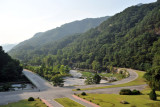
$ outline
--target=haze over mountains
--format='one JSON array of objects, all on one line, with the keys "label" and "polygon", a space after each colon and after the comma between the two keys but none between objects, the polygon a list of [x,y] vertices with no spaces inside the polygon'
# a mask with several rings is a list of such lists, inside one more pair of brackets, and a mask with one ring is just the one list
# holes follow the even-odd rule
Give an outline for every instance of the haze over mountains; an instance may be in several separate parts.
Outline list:
[{"label": "haze over mountains", "polygon": [[[79,67],[82,68],[88,68],[92,69],[92,63],[95,62],[100,65],[103,70],[106,66],[110,65],[120,67],[127,67],[136,69],[145,70],[153,66],[159,65],[160,55],[160,32],[160,2],[158,1],[155,3],[145,4],[136,6],[132,6],[126,9],[122,12],[115,15],[111,17],[95,28],[91,29],[84,33],[80,34],[73,34],[67,33],[67,37],[66,35],[65,38],[61,38],[65,36],[54,36],[48,32],[38,34],[32,38],[35,42],[30,42],[33,40],[29,40],[20,44],[8,53],[14,57],[17,58],[26,63],[33,65],[41,65],[52,66],[57,64],[61,64]],[[74,26],[70,29],[65,29],[66,32],[74,31],[78,27]],[[40,40],[38,38],[43,36],[41,35],[46,34],[48,38]],[[60,35],[63,35],[63,32],[59,32]],[[51,35],[54,38],[50,39]]]},{"label": "haze over mountains", "polygon": [[34,49],[35,48],[40,47],[51,42],[54,42],[64,37],[72,35],[78,33],[83,33],[92,28],[94,28],[98,26],[98,25],[110,17],[108,16],[104,17],[98,18],[89,18],[78,21],[71,22],[63,25],[54,29],[49,30],[45,32],[40,32],[35,34],[32,38],[22,42],[15,47],[14,49],[25,49],[26,47]]},{"label": "haze over mountains", "polygon": [[11,50],[15,45],[16,47],[16,44],[4,44],[0,45],[2,46],[4,51],[7,52]]}]

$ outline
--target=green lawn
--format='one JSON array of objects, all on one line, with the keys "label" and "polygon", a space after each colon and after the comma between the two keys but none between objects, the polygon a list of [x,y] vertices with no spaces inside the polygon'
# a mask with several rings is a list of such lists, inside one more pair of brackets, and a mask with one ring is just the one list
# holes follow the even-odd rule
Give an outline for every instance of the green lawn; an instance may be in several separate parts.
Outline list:
[{"label": "green lawn", "polygon": [[22,100],[18,102],[10,103],[7,105],[0,105],[0,107],[48,107],[41,101],[39,100],[41,99],[35,99],[35,101]]},{"label": "green lawn", "polygon": [[[80,90],[88,90],[101,89],[108,88],[121,87],[129,86],[140,85],[146,84],[146,82],[144,78],[143,77],[143,76],[145,72],[137,71],[135,72],[138,74],[138,78],[133,81],[127,83],[116,85],[106,86],[102,87],[98,87],[86,88]],[[75,89],[72,91],[77,91]]]},{"label": "green lawn", "polygon": [[82,75],[82,77],[88,77],[93,76],[94,73],[85,71],[77,71],[80,72]]},{"label": "green lawn", "polygon": [[60,98],[56,99],[53,99],[65,107],[84,107],[84,106],[68,98]]},{"label": "green lawn", "polygon": [[[79,97],[84,98],[84,99],[92,102],[96,104],[101,106],[102,107],[160,107],[160,96],[158,97],[158,101],[154,101],[150,100],[148,95],[124,95],[108,94],[88,94],[85,96],[83,96],[79,94]],[[126,101],[130,103],[128,104],[123,104],[119,103],[122,101]]]},{"label": "green lawn", "polygon": [[103,77],[116,77],[118,81],[119,80],[120,80],[124,78],[125,77],[121,74],[115,73],[102,73],[104,72],[98,74]]}]

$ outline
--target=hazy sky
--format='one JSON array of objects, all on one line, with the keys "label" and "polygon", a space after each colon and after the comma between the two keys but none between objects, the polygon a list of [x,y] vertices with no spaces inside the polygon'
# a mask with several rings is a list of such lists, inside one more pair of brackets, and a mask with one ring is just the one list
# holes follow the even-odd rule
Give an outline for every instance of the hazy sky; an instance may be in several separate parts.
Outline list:
[{"label": "hazy sky", "polygon": [[132,5],[135,5],[139,3],[148,3],[157,1],[155,0],[0,0],[0,44],[11,43],[17,43],[32,37],[35,33],[40,32],[46,31],[47,30],[52,29],[66,23],[76,20],[80,20],[86,18],[92,18],[106,16],[110,16],[122,11],[123,10],[128,7]]}]

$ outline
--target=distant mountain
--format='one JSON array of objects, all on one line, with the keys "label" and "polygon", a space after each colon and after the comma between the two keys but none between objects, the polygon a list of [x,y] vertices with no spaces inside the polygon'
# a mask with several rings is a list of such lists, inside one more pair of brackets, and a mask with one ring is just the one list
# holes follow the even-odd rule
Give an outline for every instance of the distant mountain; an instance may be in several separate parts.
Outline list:
[{"label": "distant mountain", "polygon": [[72,23],[68,23],[54,29],[49,30],[45,32],[41,32],[37,33],[30,39],[23,42],[22,42],[15,47],[14,49],[18,48],[22,48],[24,45],[32,47],[32,48],[39,47],[47,43],[52,42],[53,42],[62,38],[66,36],[73,35],[73,34],[86,32],[88,30],[92,28],[95,28],[96,27],[104,21],[110,17],[108,16],[104,17],[98,18],[88,18],[83,20],[71,22]]},{"label": "distant mountain", "polygon": [[140,3],[135,6],[142,6],[144,4]]},{"label": "distant mountain", "polygon": [[54,29],[49,30],[45,32],[41,32],[37,33],[30,39],[24,41],[15,46],[9,53],[11,55],[16,58],[21,59],[19,60],[23,59],[19,57],[16,55],[21,53],[22,57],[24,57],[23,53],[26,53],[42,47],[45,45],[50,44],[52,44],[58,40],[68,36],[76,34],[83,33],[92,28],[94,28],[101,24],[101,23],[109,18],[109,16],[105,16],[107,17],[93,18],[89,18],[78,21],[76,21],[69,23],[63,25]]},{"label": "distant mountain", "polygon": [[15,45],[16,47],[16,44],[2,44],[3,50],[6,52],[10,51]]}]

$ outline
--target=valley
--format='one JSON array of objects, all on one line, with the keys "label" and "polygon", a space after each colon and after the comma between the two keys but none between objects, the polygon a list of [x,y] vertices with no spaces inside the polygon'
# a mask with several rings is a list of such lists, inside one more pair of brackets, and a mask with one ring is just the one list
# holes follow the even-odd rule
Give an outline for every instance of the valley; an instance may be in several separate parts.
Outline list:
[{"label": "valley", "polygon": [[[75,92],[71,90],[74,89],[81,88],[84,86],[70,86],[58,87],[54,87],[45,80],[36,74],[30,71],[26,70],[23,71],[23,72],[28,79],[29,77],[29,79],[37,88],[33,90],[27,90],[29,91],[24,90],[20,91],[6,92],[0,92],[0,97],[2,100],[0,101],[0,105],[9,103],[25,99],[29,98],[31,96],[35,98],[39,98],[37,97],[44,99],[54,107],[56,104],[56,107],[62,107],[58,103],[54,101],[54,99],[59,98],[67,97],[68,98],[72,99],[72,100],[80,103],[85,106],[89,107],[93,107],[92,106],[82,101],[80,101],[76,99],[72,96],[75,93],[81,93],[81,91]],[[122,87],[115,88],[110,88],[94,90],[87,90],[84,92],[89,93],[116,93],[114,94],[119,93],[120,89],[125,88],[123,87]],[[104,85],[102,86],[107,86],[127,83],[127,82],[135,80],[138,76],[135,71],[136,70],[131,70],[130,73],[130,77],[126,79],[120,81],[114,82],[110,84],[103,84]],[[138,86],[130,86],[126,87],[126,88],[142,90],[144,89],[146,85],[140,85]],[[100,87],[102,84],[98,84],[100,85],[90,85],[86,87]]]},{"label": "valley", "polygon": [[[13,45],[9,45],[9,50],[0,45],[0,107],[24,107],[70,107],[160,107],[160,26],[160,0],[150,2],[143,2],[136,5],[131,3],[131,5],[120,12],[120,6],[116,6],[119,12],[101,17],[93,18],[86,18],[79,20],[71,21],[49,30],[45,30],[35,33],[34,36],[19,43],[13,47]],[[92,15],[88,10],[95,10],[97,16],[104,9],[96,10],[98,7],[91,6],[92,3],[88,4],[86,9],[85,6],[88,1],[84,2],[81,8],[76,4],[81,1],[76,1],[77,3],[71,6],[67,3],[73,4],[69,1],[63,5],[64,1],[56,6],[57,2],[49,1],[47,0],[48,5],[47,11],[42,11],[43,17],[37,18],[32,17],[38,15],[40,11],[38,9],[35,14],[30,17],[24,15],[29,25],[29,19],[34,19],[35,24],[43,22],[43,24],[49,23],[46,26],[52,25],[51,20],[54,20],[53,25],[71,19],[70,14],[73,14],[73,19],[82,17],[84,15]],[[106,8],[107,8],[108,3],[113,3],[109,11],[117,5],[112,1],[106,1],[102,5],[103,0],[96,4]],[[2,32],[7,31],[4,36],[17,30],[19,26],[18,25],[14,29],[6,30],[5,26]],[[28,30],[22,28],[15,34],[24,36]],[[7,40],[8,41],[11,39],[15,40],[14,42],[20,38],[16,38],[16,35],[11,35],[14,37]],[[73,7],[76,9],[69,11],[72,13],[67,14],[69,7]],[[35,28],[33,24],[31,32],[35,32]],[[28,12],[28,7],[24,10]],[[77,12],[80,12],[78,16],[76,16]],[[46,7],[43,3],[43,9]],[[53,8],[52,12],[48,10]],[[27,5],[31,6],[32,2]],[[39,2],[35,7],[39,6]],[[78,11],[78,8],[83,10]],[[64,7],[67,5],[66,10]],[[23,26],[23,24],[19,24],[19,25]],[[8,29],[7,23],[5,22]],[[41,27],[46,27],[42,25]]]}]

